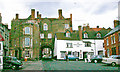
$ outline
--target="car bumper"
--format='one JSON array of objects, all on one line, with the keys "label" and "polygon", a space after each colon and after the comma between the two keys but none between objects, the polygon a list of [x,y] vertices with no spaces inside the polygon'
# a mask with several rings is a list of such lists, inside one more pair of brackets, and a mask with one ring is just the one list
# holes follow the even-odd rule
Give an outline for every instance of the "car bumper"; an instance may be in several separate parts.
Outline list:
[{"label": "car bumper", "polygon": [[23,68],[23,65],[22,65],[20,66],[19,67],[19,68]]}]

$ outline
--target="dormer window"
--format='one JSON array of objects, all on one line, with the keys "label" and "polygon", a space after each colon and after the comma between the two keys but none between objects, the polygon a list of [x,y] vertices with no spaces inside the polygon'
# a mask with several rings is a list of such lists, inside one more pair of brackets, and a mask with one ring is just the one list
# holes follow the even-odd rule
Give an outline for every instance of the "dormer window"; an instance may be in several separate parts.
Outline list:
[{"label": "dormer window", "polygon": [[68,30],[66,33],[66,37],[70,37],[70,32]]},{"label": "dormer window", "polygon": [[48,25],[45,23],[44,22],[43,29],[43,30],[47,31],[48,29]]},{"label": "dormer window", "polygon": [[88,38],[88,34],[86,33],[84,33],[84,38]]},{"label": "dormer window", "polygon": [[65,24],[65,29],[68,29],[69,28],[69,24]]},{"label": "dormer window", "polygon": [[99,38],[101,38],[101,34],[99,33],[97,33],[96,37]]}]

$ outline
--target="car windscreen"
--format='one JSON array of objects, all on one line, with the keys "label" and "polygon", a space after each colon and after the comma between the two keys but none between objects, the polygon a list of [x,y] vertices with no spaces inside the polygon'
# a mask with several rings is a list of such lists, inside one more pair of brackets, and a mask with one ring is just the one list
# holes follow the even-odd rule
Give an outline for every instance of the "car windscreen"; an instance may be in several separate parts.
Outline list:
[{"label": "car windscreen", "polygon": [[11,58],[16,61],[17,61],[17,58],[15,57]]}]

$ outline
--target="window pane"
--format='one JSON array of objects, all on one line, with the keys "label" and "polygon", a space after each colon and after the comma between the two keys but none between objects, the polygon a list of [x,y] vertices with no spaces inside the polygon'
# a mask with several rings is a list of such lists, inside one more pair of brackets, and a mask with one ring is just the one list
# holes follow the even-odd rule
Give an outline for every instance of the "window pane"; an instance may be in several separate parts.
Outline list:
[{"label": "window pane", "polygon": [[68,29],[69,28],[69,24],[65,24],[65,28]]},{"label": "window pane", "polygon": [[52,38],[52,34],[50,32],[48,35],[48,38]]},{"label": "window pane", "polygon": [[25,38],[25,46],[30,46],[30,38]]},{"label": "window pane", "polygon": [[45,23],[43,26],[43,30],[48,30],[48,25]]},{"label": "window pane", "polygon": [[25,27],[25,34],[30,34],[30,27]]},{"label": "window pane", "polygon": [[40,38],[44,38],[44,34],[40,34]]}]

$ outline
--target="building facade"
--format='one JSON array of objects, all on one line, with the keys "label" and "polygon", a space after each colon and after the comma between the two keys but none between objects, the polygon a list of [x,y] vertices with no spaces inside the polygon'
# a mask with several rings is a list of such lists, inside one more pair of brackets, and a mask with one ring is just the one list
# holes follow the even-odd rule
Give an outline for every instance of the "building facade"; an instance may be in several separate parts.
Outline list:
[{"label": "building facade", "polygon": [[0,70],[4,69],[3,68],[3,42],[4,40],[1,34],[0,35]]},{"label": "building facade", "polygon": [[2,17],[0,12],[0,33],[2,36],[4,40],[3,43],[3,54],[4,56],[9,55],[9,33],[10,29],[8,29],[8,24],[3,24],[2,21]]},{"label": "building facade", "polygon": [[0,12],[0,69],[3,69],[3,56],[5,56],[9,55],[9,32],[8,25],[7,24],[3,24],[2,21],[2,17]]},{"label": "building facade", "polygon": [[112,55],[120,55],[120,21],[118,20],[114,20],[114,29],[109,32],[109,33],[105,35],[104,42],[105,52],[105,56],[108,57]]},{"label": "building facade", "polygon": [[78,26],[78,30],[77,31],[73,31],[72,33],[68,30],[67,30],[64,32],[58,32],[56,33],[54,52],[54,56],[57,56],[57,59],[64,59],[66,51],[69,54],[79,57],[79,59],[84,59],[85,56],[88,52],[91,56],[94,55],[105,55],[104,50],[104,40],[103,38],[105,35],[106,34],[112,29],[110,28],[107,29],[103,28],[99,28],[99,26],[98,26],[95,28],[90,28],[88,24],[85,26],[86,25],[82,26],[84,27]]},{"label": "building facade", "polygon": [[16,14],[16,18],[12,20],[11,24],[11,28],[10,45],[11,43],[10,50],[10,55],[15,56],[19,58],[23,57],[24,59],[24,57],[33,58],[52,57],[53,55],[54,43],[55,37],[55,33],[58,32],[63,32],[67,29],[72,32],[72,14],[70,14],[70,18],[64,18],[62,15],[62,10],[60,9],[59,8],[58,13],[59,17],[57,18],[42,18],[38,11],[37,12],[37,19],[35,16],[35,9],[31,9],[31,14],[28,18],[24,19],[20,19],[19,16],[19,14]]}]

